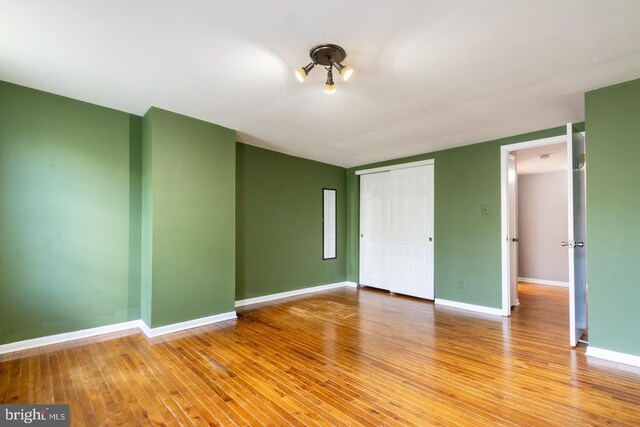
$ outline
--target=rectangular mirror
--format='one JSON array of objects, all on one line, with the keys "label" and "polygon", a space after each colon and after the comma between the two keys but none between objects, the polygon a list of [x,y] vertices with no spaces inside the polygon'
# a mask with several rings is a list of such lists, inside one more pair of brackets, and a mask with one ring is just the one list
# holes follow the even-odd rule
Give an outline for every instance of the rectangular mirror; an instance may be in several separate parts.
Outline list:
[{"label": "rectangular mirror", "polygon": [[335,259],[337,250],[337,232],[336,219],[337,213],[336,194],[336,190],[324,188],[323,193],[323,259]]}]

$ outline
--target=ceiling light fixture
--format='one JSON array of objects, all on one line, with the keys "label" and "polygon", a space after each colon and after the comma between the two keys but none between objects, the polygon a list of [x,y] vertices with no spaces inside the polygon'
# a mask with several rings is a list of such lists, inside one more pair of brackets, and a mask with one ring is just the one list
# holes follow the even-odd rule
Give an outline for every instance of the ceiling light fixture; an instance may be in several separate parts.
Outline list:
[{"label": "ceiling light fixture", "polygon": [[295,75],[300,82],[304,82],[310,71],[318,64],[323,65],[327,71],[327,78],[324,91],[330,94],[335,93],[335,87],[332,70],[334,66],[345,82],[350,78],[354,71],[351,67],[343,65],[342,61],[346,58],[347,54],[343,48],[334,44],[323,44],[315,46],[311,49],[309,54],[312,62],[307,65],[296,70]]}]

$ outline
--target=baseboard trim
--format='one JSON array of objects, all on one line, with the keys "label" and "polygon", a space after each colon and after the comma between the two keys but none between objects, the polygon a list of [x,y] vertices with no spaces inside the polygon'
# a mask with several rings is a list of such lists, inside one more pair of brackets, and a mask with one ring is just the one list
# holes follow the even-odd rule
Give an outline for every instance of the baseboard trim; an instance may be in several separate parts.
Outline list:
[{"label": "baseboard trim", "polygon": [[569,287],[569,283],[568,282],[539,279],[521,277],[517,277],[519,282],[524,282],[534,284],[548,285],[552,286],[565,287]]},{"label": "baseboard trim", "polygon": [[[49,345],[82,339],[130,329],[139,328],[146,336],[150,338],[229,320],[236,319],[237,315],[235,311],[229,312],[159,327],[151,328],[141,319],[93,328],[42,337],[0,345],[0,354],[11,353]],[[240,307],[263,302],[267,302],[290,297],[343,287],[358,287],[356,282],[339,282],[331,284],[323,285],[243,300],[236,301],[235,306]]]},{"label": "baseboard trim", "polygon": [[234,311],[201,318],[163,326],[154,328],[150,328],[144,321],[140,320],[140,327],[146,336],[150,338],[177,332],[198,327],[229,320],[236,319],[237,315],[235,311]]},{"label": "baseboard trim", "polygon": [[120,331],[137,328],[141,330],[147,337],[151,338],[188,329],[237,318],[236,311],[220,314],[155,328],[150,328],[143,320],[136,320],[93,328],[47,336],[0,345],[0,354],[11,353],[56,344],[88,338]]},{"label": "baseboard trim", "polygon": [[348,286],[354,282],[340,282],[334,283],[289,291],[273,294],[236,301],[235,306],[236,308],[254,304],[263,303],[305,294],[318,292]]},{"label": "baseboard trim", "polygon": [[72,341],[120,331],[136,328],[140,327],[141,320],[135,320],[126,322],[87,329],[36,338],[0,345],[0,354],[10,353],[45,346]]},{"label": "baseboard trim", "polygon": [[591,357],[602,359],[610,361],[629,365],[637,367],[640,367],[640,356],[633,355],[604,349],[590,346],[588,346],[586,350],[586,356]]},{"label": "baseboard trim", "polygon": [[483,306],[442,299],[436,297],[435,302],[436,306],[437,305],[455,308],[481,313],[502,316],[503,314],[501,309]]}]

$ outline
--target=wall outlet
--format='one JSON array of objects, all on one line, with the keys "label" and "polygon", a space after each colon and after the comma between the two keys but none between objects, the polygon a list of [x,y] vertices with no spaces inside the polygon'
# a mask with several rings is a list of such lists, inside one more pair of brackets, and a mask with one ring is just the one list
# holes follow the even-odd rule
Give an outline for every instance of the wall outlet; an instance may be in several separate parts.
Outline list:
[{"label": "wall outlet", "polygon": [[481,214],[484,215],[490,215],[490,206],[488,205],[481,205]]},{"label": "wall outlet", "polygon": [[460,279],[458,281],[458,288],[463,289],[467,288],[466,287],[465,281]]}]

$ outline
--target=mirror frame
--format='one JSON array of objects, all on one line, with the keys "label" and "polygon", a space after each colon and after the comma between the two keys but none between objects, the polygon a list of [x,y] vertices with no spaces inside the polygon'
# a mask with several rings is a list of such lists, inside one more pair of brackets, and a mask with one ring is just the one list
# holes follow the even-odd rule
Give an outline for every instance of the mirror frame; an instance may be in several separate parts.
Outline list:
[{"label": "mirror frame", "polygon": [[[338,235],[337,230],[338,226],[337,221],[337,190],[334,188],[323,188],[322,191],[322,259],[325,260],[337,259],[337,239]],[[334,193],[334,210],[333,214],[334,218],[334,257],[325,257],[325,198],[327,190]]]}]

